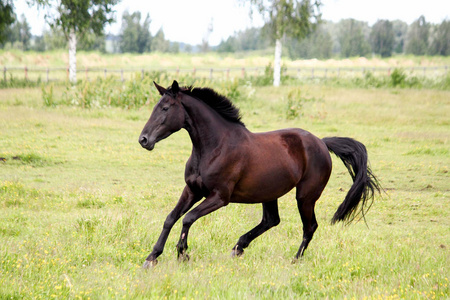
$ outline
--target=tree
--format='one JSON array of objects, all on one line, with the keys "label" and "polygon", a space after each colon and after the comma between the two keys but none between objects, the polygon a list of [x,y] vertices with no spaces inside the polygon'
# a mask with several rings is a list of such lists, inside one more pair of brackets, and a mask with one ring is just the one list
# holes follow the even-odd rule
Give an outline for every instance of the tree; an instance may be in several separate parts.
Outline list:
[{"label": "tree", "polygon": [[255,9],[263,16],[268,26],[270,35],[275,42],[274,78],[273,86],[280,86],[282,44],[282,39],[286,37],[296,38],[300,40],[304,38],[315,29],[316,25],[320,22],[320,6],[321,4],[319,0],[312,1],[308,0],[248,0]]},{"label": "tree", "polygon": [[386,20],[378,20],[373,26],[370,35],[370,40],[372,47],[373,53],[379,54],[383,57],[391,57],[394,45],[394,36],[393,25],[390,21]]},{"label": "tree", "polygon": [[24,14],[21,15],[21,20],[18,22],[16,22],[18,37],[17,41],[18,40],[21,44],[22,48],[22,50],[29,50],[30,48],[31,33],[31,29],[28,23]]},{"label": "tree", "polygon": [[345,57],[364,56],[370,53],[370,46],[365,37],[364,32],[365,27],[368,27],[367,23],[359,21],[352,19],[341,20],[338,24],[339,28],[338,33],[338,39],[340,44],[340,48],[341,56]]},{"label": "tree", "polygon": [[67,41],[65,36],[61,28],[57,26],[53,26],[48,30],[44,30],[43,35],[44,42],[45,46],[45,50],[66,49],[67,49]]},{"label": "tree", "polygon": [[14,13],[14,22],[5,28],[4,36],[5,36],[4,42],[9,43],[11,48],[22,50],[26,51],[30,49],[30,45],[31,37],[30,27],[23,13],[19,21]]},{"label": "tree", "polygon": [[435,31],[433,35],[432,40],[430,47],[429,52],[432,55],[439,55],[446,56],[450,55],[450,21],[446,20],[444,20],[440,25],[436,26]]},{"label": "tree", "polygon": [[213,31],[213,20],[212,18],[207,28],[207,30],[205,34],[202,39],[201,50],[201,51],[205,53],[208,52],[209,48],[209,40],[210,36]]},{"label": "tree", "polygon": [[106,38],[103,30],[101,35],[99,35],[95,34],[92,30],[88,30],[90,31],[86,32],[83,38],[79,40],[77,44],[77,48],[86,51],[95,51],[106,52]]},{"label": "tree", "polygon": [[77,40],[83,37],[87,32],[92,30],[92,32],[98,35],[102,35],[104,25],[108,23],[112,23],[114,14],[113,7],[117,4],[119,0],[34,0],[39,6],[49,8],[45,17],[50,26],[57,26],[61,28],[69,45],[69,79],[72,83],[76,83],[76,58]]},{"label": "tree", "polygon": [[165,38],[165,36],[162,28],[160,28],[154,37],[152,41],[151,47],[151,51],[163,52],[167,52],[169,50],[170,44]]},{"label": "tree", "polygon": [[227,41],[223,41],[218,45],[217,50],[219,52],[229,52],[246,51],[253,50],[266,49],[270,45],[270,41],[267,37],[263,35],[261,28],[250,28],[243,31],[235,32],[233,36],[228,37]]},{"label": "tree", "polygon": [[14,8],[13,4],[11,0],[0,0],[0,44],[4,44],[3,43],[7,38],[7,29],[15,20]]},{"label": "tree", "polygon": [[135,12],[131,14],[127,11],[124,11],[122,18],[122,25],[120,39],[120,46],[121,52],[138,53],[142,53],[150,51],[151,47],[151,35],[149,29],[151,21],[149,14],[148,13],[141,26],[141,12]]},{"label": "tree", "polygon": [[427,53],[428,46],[429,30],[429,25],[426,21],[424,16],[422,16],[411,24],[407,33],[406,40],[405,52],[409,54],[419,55],[423,55]]},{"label": "tree", "polygon": [[405,22],[400,20],[396,20],[391,23],[393,23],[394,39],[394,49],[393,49],[395,53],[402,53],[404,52],[405,40],[408,29],[408,24]]},{"label": "tree", "polygon": [[330,58],[332,53],[333,42],[330,33],[327,31],[324,22],[317,27],[315,31],[302,40],[292,39],[288,44],[288,48],[289,54],[292,59],[301,58],[312,58],[323,59]]}]

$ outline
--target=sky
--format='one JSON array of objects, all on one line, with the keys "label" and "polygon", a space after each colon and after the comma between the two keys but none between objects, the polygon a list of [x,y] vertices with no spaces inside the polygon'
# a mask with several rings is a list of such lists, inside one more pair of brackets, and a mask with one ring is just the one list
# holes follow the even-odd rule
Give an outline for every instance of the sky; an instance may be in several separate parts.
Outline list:
[{"label": "sky", "polygon": [[[120,34],[122,12],[127,10],[131,13],[141,11],[142,21],[149,12],[151,21],[150,30],[153,35],[162,27],[166,38],[171,41],[182,42],[194,45],[200,44],[207,34],[209,25],[212,24],[212,31],[209,37],[209,44],[213,46],[218,44],[236,32],[252,27],[260,27],[264,23],[259,15],[249,18],[249,7],[242,4],[242,0],[123,0],[115,6],[116,14],[116,23],[106,26],[106,33]],[[430,23],[440,23],[445,19],[450,20],[450,0],[322,0],[321,10],[323,19],[337,22],[342,19],[351,18],[368,22],[370,26],[380,19],[394,20],[399,19],[410,24],[422,15]],[[29,7],[26,0],[14,0],[15,11],[18,16],[24,14],[31,28],[32,35],[40,35],[48,27],[44,19],[45,11],[39,10],[35,7]]]}]

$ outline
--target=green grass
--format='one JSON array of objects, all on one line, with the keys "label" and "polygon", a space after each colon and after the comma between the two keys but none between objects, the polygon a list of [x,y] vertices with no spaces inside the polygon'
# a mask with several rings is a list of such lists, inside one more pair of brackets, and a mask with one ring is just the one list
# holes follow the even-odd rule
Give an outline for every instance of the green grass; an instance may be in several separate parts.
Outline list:
[{"label": "green grass", "polygon": [[[166,216],[174,206],[184,186],[184,165],[192,147],[188,135],[182,131],[157,144],[152,152],[143,151],[136,140],[151,111],[151,107],[129,110],[117,108],[85,108],[69,106],[44,106],[40,88],[0,90],[0,157],[5,158],[0,163],[0,299],[38,298],[43,299],[105,299],[116,298],[139,299],[200,299],[204,298],[225,299],[345,299],[446,299],[450,298],[449,277],[450,254],[449,139],[449,120],[450,92],[433,90],[343,88],[313,84],[299,87],[304,101],[293,107],[292,88],[255,87],[252,97],[235,102],[243,112],[243,120],[252,131],[264,131],[287,127],[301,127],[321,136],[351,136],[367,145],[372,168],[387,191],[383,198],[377,198],[367,217],[367,227],[363,221],[349,226],[330,225],[330,220],[351,184],[351,179],[342,163],[334,157],[332,177],[316,207],[319,227],[303,259],[297,264],[290,264],[301,242],[301,223],[292,191],[279,201],[281,224],[255,240],[240,259],[230,258],[231,248],[240,236],[259,222],[262,212],[261,205],[230,205],[201,219],[193,225],[189,241],[191,261],[185,263],[177,262],[175,246],[181,229],[180,222],[175,225],[158,265],[146,272],[140,268],[157,239]],[[54,96],[63,92],[55,87]]]}]

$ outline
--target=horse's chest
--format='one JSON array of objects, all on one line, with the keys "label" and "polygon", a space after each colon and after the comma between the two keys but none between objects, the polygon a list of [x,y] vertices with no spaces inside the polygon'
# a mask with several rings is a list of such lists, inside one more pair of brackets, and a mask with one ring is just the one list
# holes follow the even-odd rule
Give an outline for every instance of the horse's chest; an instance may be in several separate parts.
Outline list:
[{"label": "horse's chest", "polygon": [[186,183],[194,194],[200,194],[206,197],[209,193],[209,191],[205,185],[202,176],[198,173],[194,173],[196,174],[191,174],[185,178]]}]

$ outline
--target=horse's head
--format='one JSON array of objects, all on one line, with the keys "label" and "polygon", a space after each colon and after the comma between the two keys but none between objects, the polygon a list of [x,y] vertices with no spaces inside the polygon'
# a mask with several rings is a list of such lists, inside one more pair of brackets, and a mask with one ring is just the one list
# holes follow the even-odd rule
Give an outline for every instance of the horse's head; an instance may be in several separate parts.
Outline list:
[{"label": "horse's head", "polygon": [[148,150],[152,150],[157,142],[168,137],[173,133],[181,129],[185,122],[185,113],[179,97],[180,96],[180,88],[176,80],[174,81],[171,87],[166,89],[153,82],[162,97],[155,106],[151,115],[148,121],[144,127],[139,138],[139,144]]}]

